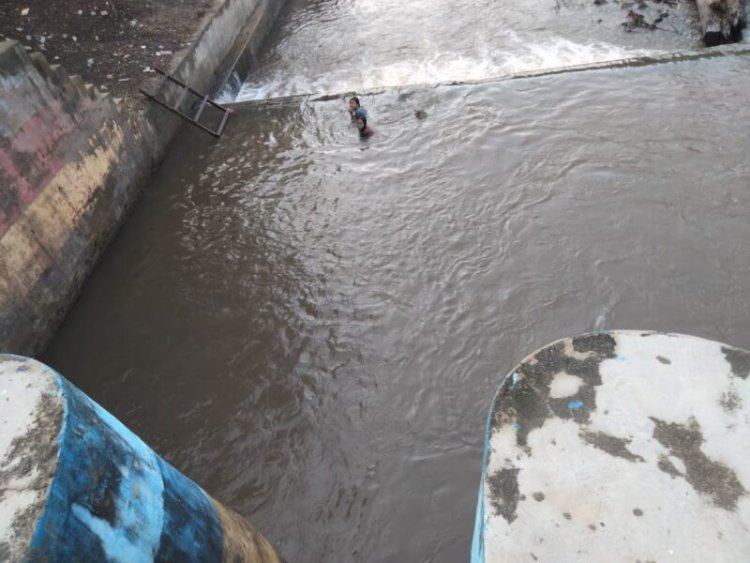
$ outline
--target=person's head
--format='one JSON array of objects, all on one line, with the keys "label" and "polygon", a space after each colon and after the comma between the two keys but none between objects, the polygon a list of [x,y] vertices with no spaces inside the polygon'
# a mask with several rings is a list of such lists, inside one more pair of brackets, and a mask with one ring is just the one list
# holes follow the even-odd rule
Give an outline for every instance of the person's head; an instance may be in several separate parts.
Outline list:
[{"label": "person's head", "polygon": [[357,118],[356,123],[357,128],[361,131],[363,131],[367,126],[367,118],[362,116]]},{"label": "person's head", "polygon": [[351,112],[353,112],[357,110],[360,106],[360,101],[358,97],[351,97],[349,101],[349,108]]}]

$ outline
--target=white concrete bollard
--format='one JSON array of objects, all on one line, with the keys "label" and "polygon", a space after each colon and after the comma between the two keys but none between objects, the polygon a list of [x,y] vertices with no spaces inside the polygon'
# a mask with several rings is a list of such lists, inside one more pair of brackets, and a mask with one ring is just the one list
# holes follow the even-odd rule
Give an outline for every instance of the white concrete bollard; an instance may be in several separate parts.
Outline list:
[{"label": "white concrete bollard", "polygon": [[493,401],[488,421],[482,477],[471,558],[472,563],[519,561],[557,562],[652,561],[667,562],[748,561],[750,549],[750,353],[723,344],[690,336],[644,332],[619,331],[562,339],[528,356],[504,379]]}]

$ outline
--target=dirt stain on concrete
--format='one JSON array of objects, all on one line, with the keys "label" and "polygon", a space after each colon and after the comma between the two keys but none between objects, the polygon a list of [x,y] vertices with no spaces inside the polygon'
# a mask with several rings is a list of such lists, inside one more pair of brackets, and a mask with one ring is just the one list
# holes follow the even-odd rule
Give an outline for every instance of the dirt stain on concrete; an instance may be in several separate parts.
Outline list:
[{"label": "dirt stain on concrete", "polygon": [[730,365],[734,375],[743,379],[747,379],[750,374],[750,353],[745,350],[724,346],[721,349],[727,361]]},{"label": "dirt stain on concrete", "polygon": [[584,429],[579,435],[584,441],[605,452],[615,457],[618,457],[633,462],[644,462],[644,459],[640,456],[632,453],[627,447],[631,440],[610,435],[604,432],[592,432]]},{"label": "dirt stain on concrete", "polygon": [[491,496],[490,501],[497,514],[503,517],[508,523],[512,523],[517,517],[516,511],[519,500],[519,494],[518,474],[520,470],[516,468],[505,468],[496,472],[488,478],[488,482]]},{"label": "dirt stain on concrete", "polygon": [[652,417],[651,418],[655,425],[653,433],[653,437],[684,463],[686,468],[685,479],[698,492],[710,497],[716,506],[732,511],[736,509],[739,498],[748,493],[737,477],[734,471],[722,464],[707,457],[701,449],[704,440],[700,426],[693,417],[686,424],[668,423]]},{"label": "dirt stain on concrete", "polygon": [[737,411],[742,405],[742,401],[740,396],[735,389],[732,388],[722,394],[719,403],[722,408],[726,413],[730,414]]},{"label": "dirt stain on concrete", "polygon": [[[493,409],[493,426],[497,428],[506,424],[515,424],[517,444],[522,447],[526,446],[529,432],[542,426],[547,418],[554,417],[573,420],[581,424],[589,422],[590,414],[596,409],[596,387],[601,385],[600,363],[615,356],[616,340],[609,334],[590,334],[572,339],[572,346],[578,357],[566,354],[566,342],[562,341],[543,349],[524,363],[509,377],[504,381]],[[550,398],[550,385],[554,376],[560,372],[579,377],[584,381],[574,395],[563,398]]]},{"label": "dirt stain on concrete", "polygon": [[[2,500],[6,491],[14,489],[14,483],[25,482],[24,490],[36,492],[46,490],[57,465],[58,445],[56,437],[62,423],[63,411],[62,403],[57,396],[44,394],[35,408],[37,414],[34,421],[28,428],[25,434],[14,439],[11,444],[5,463],[0,464],[0,500]],[[26,541],[32,538],[34,529],[44,509],[47,500],[45,495],[40,495],[36,501],[29,504],[23,512],[15,514],[10,525],[12,543],[0,542],[0,561],[20,560],[29,555],[26,551]],[[27,481],[30,476],[34,477]]]},{"label": "dirt stain on concrete", "polygon": [[683,477],[683,474],[679,471],[668,457],[667,455],[661,454],[657,463],[657,467],[662,471],[668,474],[674,478],[677,477]]}]

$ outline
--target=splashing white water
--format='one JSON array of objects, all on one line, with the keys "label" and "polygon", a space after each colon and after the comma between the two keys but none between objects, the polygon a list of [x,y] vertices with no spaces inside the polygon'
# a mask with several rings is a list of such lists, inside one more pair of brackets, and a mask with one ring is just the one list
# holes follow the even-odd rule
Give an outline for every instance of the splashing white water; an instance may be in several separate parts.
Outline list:
[{"label": "splashing white water", "polygon": [[477,50],[472,56],[435,52],[432,56],[420,60],[406,59],[376,66],[368,64],[366,60],[352,61],[351,68],[335,68],[325,75],[315,77],[304,75],[289,76],[253,77],[242,85],[234,101],[245,101],[305,94],[334,93],[368,90],[384,87],[401,87],[410,85],[439,83],[454,81],[473,81],[506,76],[519,73],[614,61],[659,53],[653,50],[629,49],[603,42],[582,44],[558,37],[539,43],[526,41],[513,32],[508,32],[506,44],[502,50],[492,50],[487,47]]}]

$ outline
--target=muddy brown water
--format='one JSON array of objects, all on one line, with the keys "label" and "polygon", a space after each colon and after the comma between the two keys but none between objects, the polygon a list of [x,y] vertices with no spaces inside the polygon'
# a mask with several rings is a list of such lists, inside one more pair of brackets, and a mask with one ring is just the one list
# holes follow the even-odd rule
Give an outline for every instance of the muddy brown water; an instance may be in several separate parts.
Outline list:
[{"label": "muddy brown water", "polygon": [[468,560],[487,408],[504,374],[527,353],[557,338],[595,329],[650,329],[691,333],[750,348],[749,281],[750,123],[750,58],[746,55],[635,68],[612,69],[473,85],[391,89],[364,98],[377,133],[368,143],[359,141],[339,100],[239,106],[222,141],[215,141],[197,129],[184,128],[126,224],[86,286],[80,300],[43,357],[219,499],[249,517],[291,562],[455,562]]}]

